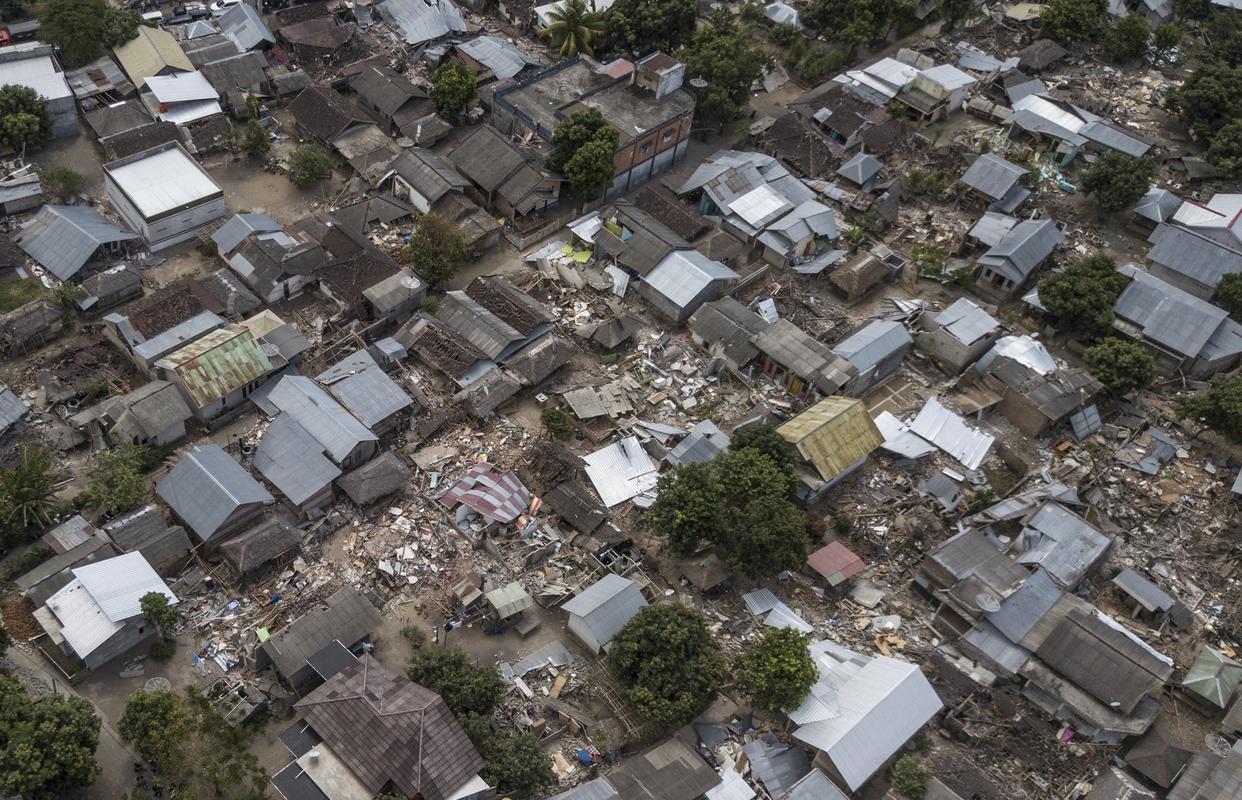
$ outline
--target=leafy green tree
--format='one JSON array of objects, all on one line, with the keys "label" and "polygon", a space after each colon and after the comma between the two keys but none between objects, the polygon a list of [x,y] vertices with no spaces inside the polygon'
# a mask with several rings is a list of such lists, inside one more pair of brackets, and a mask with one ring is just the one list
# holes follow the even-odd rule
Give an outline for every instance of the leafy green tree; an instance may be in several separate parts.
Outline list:
[{"label": "leafy green tree", "polygon": [[307,143],[299,146],[293,150],[288,159],[288,177],[299,188],[305,189],[331,176],[333,167],[333,162],[330,154],[319,145]]},{"label": "leafy green tree", "polygon": [[791,445],[781,436],[773,426],[763,423],[753,423],[737,429],[731,435],[730,450],[735,452],[747,449],[757,450],[767,456],[776,467],[792,476],[795,464],[795,459]]},{"label": "leafy green tree", "polygon": [[548,406],[542,413],[542,420],[544,427],[553,438],[560,440],[568,440],[573,434],[573,428],[568,414],[561,409],[553,406]]},{"label": "leafy green tree", "polygon": [[1235,119],[1242,115],[1242,70],[1218,64],[1202,63],[1186,79],[1181,88],[1171,93],[1169,99],[1198,137],[1210,141],[1216,132]]},{"label": "leafy green tree", "polygon": [[619,132],[604,119],[598,108],[591,108],[574,113],[557,127],[552,140],[553,150],[547,162],[549,168],[565,175],[570,193],[582,197],[595,195],[613,185],[615,173],[614,157],[619,141]]},{"label": "leafy green tree", "polygon": [[1107,9],[1107,0],[1050,0],[1044,5],[1041,17],[1042,29],[1048,36],[1061,42],[1069,44],[1085,41],[1094,38],[1105,20]]},{"label": "leafy green tree", "polygon": [[820,80],[841,67],[845,59],[840,51],[821,46],[816,46],[811,48],[801,62],[799,69],[799,73],[805,80],[814,82]]},{"label": "leafy green tree", "polygon": [[597,107],[590,107],[584,110],[575,112],[557,126],[552,138],[552,151],[547,160],[547,167],[556,172],[563,172],[565,165],[582,146],[591,141],[602,131],[612,128]]},{"label": "leafy green tree", "polygon": [[18,462],[12,469],[0,467],[0,511],[7,542],[11,544],[32,528],[49,526],[60,504],[55,497],[55,484],[59,478],[59,473],[53,469],[51,459],[46,450],[23,447]]},{"label": "leafy green tree", "polygon": [[13,21],[22,19],[26,17],[28,12],[22,0],[0,0],[0,19],[7,21]]},{"label": "leafy green tree", "polygon": [[719,482],[725,492],[721,500],[731,508],[740,510],[761,499],[772,498],[785,499],[794,487],[792,471],[781,467],[759,448],[743,447],[721,454],[711,462],[717,473]]},{"label": "leafy green tree", "polygon": [[733,517],[725,527],[718,545],[718,550],[730,572],[756,579],[772,576],[786,570],[798,569],[805,563],[810,542],[807,532],[805,518],[795,505],[783,496],[769,495],[752,500]]},{"label": "leafy green tree", "polygon": [[1235,320],[1242,320],[1242,274],[1226,274],[1217,285],[1213,299],[1213,303],[1228,311]]},{"label": "leafy green tree", "polygon": [[541,37],[550,39],[559,50],[559,56],[563,59],[572,58],[582,53],[589,55],[594,55],[593,46],[607,35],[607,25],[602,14],[588,8],[585,0],[567,0],[562,9],[550,11],[549,17],[552,21],[550,25],[539,33]]},{"label": "leafy green tree", "polygon": [[5,654],[12,641],[11,637],[6,628],[0,623],[0,658],[2,658]]},{"label": "leafy green tree", "polygon": [[186,769],[185,748],[193,736],[192,715],[184,699],[170,690],[147,691],[141,689],[130,695],[116,729],[124,742],[132,746],[139,757],[163,771],[180,773]]},{"label": "leafy green tree", "polygon": [[422,646],[414,651],[407,666],[407,676],[412,681],[440,695],[456,717],[473,714],[486,718],[492,715],[505,691],[505,683],[494,666],[475,665],[463,650],[453,647]]},{"label": "leafy green tree", "polygon": [[1175,408],[1179,418],[1198,420],[1224,436],[1232,442],[1242,442],[1242,374],[1227,378],[1216,377],[1206,391],[1180,398]]},{"label": "leafy green tree", "polygon": [[896,23],[913,18],[916,4],[913,0],[814,0],[802,15],[803,22],[830,41],[838,43],[852,50],[858,46],[869,43],[878,43],[884,40]]},{"label": "leafy green tree", "polygon": [[64,696],[54,693],[33,701],[17,677],[0,675],[0,795],[21,797],[25,800],[59,800],[91,784],[100,770],[94,756],[99,740],[100,722],[91,705],[81,698]]},{"label": "leafy green tree", "polygon": [[680,53],[687,78],[702,78],[707,84],[704,88],[688,84],[696,99],[696,118],[713,121],[728,121],[736,118],[748,101],[752,85],[761,75],[770,60],[762,50],[750,46],[748,39],[737,27],[730,12],[722,11],[713,15],[709,24],[697,29],[686,48]]},{"label": "leafy green tree", "polygon": [[1156,361],[1148,348],[1139,343],[1117,338],[1109,338],[1085,351],[1083,355],[1084,361],[1092,374],[1104,384],[1106,397],[1119,398],[1149,386],[1156,377],[1157,367]]},{"label": "leafy green tree", "polygon": [[50,139],[52,130],[50,117],[47,112],[46,101],[34,89],[16,84],[8,84],[0,88],[0,141],[21,151],[38,146]]},{"label": "leafy green tree", "polygon": [[159,592],[150,592],[143,595],[140,599],[140,607],[142,615],[145,621],[155,626],[162,636],[167,639],[171,637],[179,619],[179,614],[176,608],[169,604],[166,596]]},{"label": "leafy green tree", "polygon": [[1224,64],[1230,67],[1238,67],[1242,60],[1242,17],[1232,10],[1217,10],[1203,26],[1209,35],[1205,37],[1205,53],[1211,62]]},{"label": "leafy green tree", "polygon": [[608,27],[615,47],[629,57],[640,58],[654,51],[672,52],[689,40],[695,29],[698,12],[696,0],[617,0],[608,10]]},{"label": "leafy green tree", "polygon": [[802,37],[801,30],[796,24],[790,23],[783,23],[772,26],[770,33],[771,37],[774,43],[782,47],[788,48],[792,46],[794,42]]},{"label": "leafy green tree", "polygon": [[439,68],[433,77],[432,86],[432,98],[436,105],[437,111],[443,118],[452,122],[468,110],[470,102],[477,96],[477,77],[473,71],[459,62],[451,61]]},{"label": "leafy green tree", "polygon": [[1222,127],[1212,139],[1206,154],[1208,160],[1221,170],[1223,174],[1230,178],[1237,178],[1242,177],[1242,118],[1231,121]]},{"label": "leafy green tree", "polygon": [[718,642],[705,626],[697,610],[678,604],[648,606],[635,615],[613,638],[609,658],[610,669],[622,686],[626,699],[643,716],[666,728],[675,728],[690,722],[712,702],[725,677],[725,664]]},{"label": "leafy green tree", "polygon": [[1173,0],[1172,5],[1173,12],[1178,20],[1200,20],[1205,19],[1210,15],[1212,8],[1210,0]]},{"label": "leafy green tree", "polygon": [[467,252],[464,237],[460,229],[455,223],[435,212],[431,212],[420,217],[413,228],[409,245],[409,258],[414,270],[433,286],[439,286],[453,277],[464,262]]},{"label": "leafy green tree", "polygon": [[1170,21],[1158,25],[1153,32],[1151,45],[1156,54],[1155,63],[1163,63],[1171,57],[1171,50],[1181,44],[1186,32],[1180,23]]},{"label": "leafy green tree", "polygon": [[1083,190],[1091,196],[1101,209],[1110,212],[1129,211],[1140,200],[1150,187],[1156,164],[1148,159],[1131,157],[1117,152],[1108,152],[1085,171],[1082,181]]},{"label": "leafy green tree", "polygon": [[145,498],[147,490],[144,468],[151,454],[148,448],[131,444],[96,454],[94,465],[87,472],[87,483],[84,494],[91,503],[111,515],[122,513],[138,506]]},{"label": "leafy green tree", "polygon": [[106,49],[120,46],[136,36],[142,19],[137,13],[120,9],[102,0],[48,0],[40,19],[39,40],[58,46],[62,61],[70,68],[81,66],[102,55]]},{"label": "leafy green tree", "polygon": [[1119,64],[1143,59],[1146,55],[1151,32],[1146,19],[1142,14],[1130,13],[1116,21],[1113,25],[1107,28],[1103,35],[1103,46],[1110,59]]},{"label": "leafy green tree", "polygon": [[939,6],[939,12],[945,23],[945,29],[949,31],[953,30],[961,23],[968,20],[976,14],[978,7],[977,0],[946,0]]},{"label": "leafy green tree", "polygon": [[238,146],[249,158],[263,158],[269,153],[271,146],[269,134],[256,119],[250,119],[242,126],[238,140]]},{"label": "leafy green tree", "polygon": [[1039,283],[1038,292],[1040,301],[1055,325],[1065,331],[1084,337],[1101,337],[1110,331],[1114,316],[1113,308],[1128,279],[1116,271],[1116,264],[1112,257],[1101,251],[1072,264],[1063,271],[1049,274]]},{"label": "leafy green tree", "polygon": [[910,754],[902,757],[894,765],[892,769],[892,788],[900,794],[911,800],[921,800],[924,796],[932,774],[924,767],[917,756]]},{"label": "leafy green tree", "polygon": [[[63,325],[67,328],[71,327],[77,322],[78,301],[86,297],[88,293],[81,286],[69,283],[62,283],[52,289],[49,300],[61,309]],[[85,399],[91,399],[89,390]],[[87,383],[88,391],[92,385]]]},{"label": "leafy green tree", "polygon": [[818,676],[818,671],[807,647],[810,637],[793,629],[765,627],[760,640],[747,646],[738,658],[735,667],[739,687],[751,697],[757,705],[771,712],[796,708],[805,698]]},{"label": "leafy green tree", "polygon": [[71,167],[59,164],[40,170],[40,184],[49,197],[59,200],[68,200],[80,192],[84,184],[83,176]]},{"label": "leafy green tree", "polygon": [[483,754],[484,760],[483,777],[505,795],[520,800],[526,800],[552,785],[555,781],[550,758],[533,736],[526,734],[509,734],[490,741]]},{"label": "leafy green tree", "polygon": [[643,523],[652,531],[667,538],[674,553],[683,557],[691,555],[706,543],[713,541],[723,524],[720,501],[723,490],[713,464],[708,463],[682,465],[661,475],[658,480],[656,500],[642,517]]}]

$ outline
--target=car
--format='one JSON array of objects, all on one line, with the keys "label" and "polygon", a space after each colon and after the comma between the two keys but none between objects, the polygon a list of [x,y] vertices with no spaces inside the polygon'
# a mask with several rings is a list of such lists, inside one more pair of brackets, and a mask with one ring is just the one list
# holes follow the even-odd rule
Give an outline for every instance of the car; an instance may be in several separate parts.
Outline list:
[{"label": "car", "polygon": [[191,19],[199,19],[211,16],[211,12],[205,4],[198,2],[192,2],[176,6],[174,10],[174,14],[179,17],[187,17]]},{"label": "car", "polygon": [[141,18],[145,24],[155,27],[161,26],[165,20],[164,14],[161,11],[157,10],[156,11],[146,12],[141,14]]},{"label": "car", "polygon": [[223,15],[229,9],[242,3],[242,0],[214,0],[209,7],[212,16],[218,16]]}]

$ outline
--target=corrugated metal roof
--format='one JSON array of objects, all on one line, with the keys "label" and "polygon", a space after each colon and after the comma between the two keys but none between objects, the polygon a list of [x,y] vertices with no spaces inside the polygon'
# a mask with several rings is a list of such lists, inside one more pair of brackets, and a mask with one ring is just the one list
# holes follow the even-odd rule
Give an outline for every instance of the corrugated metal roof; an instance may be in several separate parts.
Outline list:
[{"label": "corrugated metal roof", "polygon": [[813,463],[825,481],[832,480],[854,464],[863,459],[883,443],[883,438],[862,401],[852,398],[833,396],[826,398],[779,427],[778,432],[785,440],[796,446],[802,456]]},{"label": "corrugated metal roof", "polygon": [[111,621],[81,583],[76,578],[47,599],[47,607],[55,616],[61,627],[59,633],[79,658],[86,657],[123,628],[123,623]]},{"label": "corrugated metal roof", "polygon": [[105,171],[145,219],[151,219],[179,208],[223,196],[222,190],[200,165],[191,158],[179,145],[174,143],[130,158],[104,165]]},{"label": "corrugated metal roof", "polygon": [[1027,173],[1026,169],[1010,162],[995,153],[987,153],[978,157],[962,176],[961,182],[994,200],[1002,199],[1018,181]]},{"label": "corrugated metal roof", "polygon": [[710,461],[729,447],[730,438],[709,419],[697,422],[682,440],[664,458],[669,464],[676,466]]},{"label": "corrugated metal roof", "polygon": [[679,308],[686,308],[705,289],[716,281],[738,279],[737,273],[720,263],[708,258],[697,250],[674,250],[664,257],[642,280],[653,289],[671,301]]},{"label": "corrugated metal roof", "polygon": [[71,279],[87,262],[100,246],[108,243],[138,239],[139,235],[111,223],[89,206],[64,206],[46,205],[31,219],[24,224],[14,239],[21,249],[62,281]]},{"label": "corrugated metal roof", "polygon": [[327,609],[314,609],[302,615],[259,646],[271,660],[278,674],[288,679],[306,666],[307,660],[335,639],[348,647],[368,635],[382,624],[382,617],[368,599],[353,588],[344,587],[327,599]]},{"label": "corrugated metal roof", "polygon": [[140,553],[134,552],[71,569],[75,579],[82,585],[109,620],[120,623],[141,614],[140,599],[149,592],[163,594],[171,605],[176,605],[179,601]]},{"label": "corrugated metal roof", "polygon": [[982,621],[961,637],[963,641],[974,648],[987,659],[984,663],[992,669],[996,669],[1011,675],[1017,673],[1031,657],[1030,651],[1012,642],[1002,634],[988,621]]},{"label": "corrugated metal roof", "polygon": [[600,777],[552,797],[548,800],[617,800],[619,795],[606,778]]},{"label": "corrugated metal roof", "polygon": [[980,265],[989,267],[1020,285],[1025,282],[1032,272],[1051,254],[1054,249],[1065,241],[1064,235],[1051,219],[1037,220],[1022,220],[1005,233],[1001,240],[977,260]]},{"label": "corrugated metal roof", "polygon": [[201,335],[225,325],[226,320],[211,311],[202,311],[161,333],[134,346],[133,351],[138,358],[148,363],[180,347],[187,342],[194,341]]},{"label": "corrugated metal roof", "polygon": [[138,36],[113,50],[115,57],[137,89],[141,89],[147,79],[169,68],[188,72],[193,70],[194,66],[171,34],[163,30],[142,25],[138,29]]},{"label": "corrugated metal roof", "polygon": [[373,428],[414,403],[412,398],[382,370],[366,350],[357,350],[323,372],[315,379],[327,386],[329,391],[365,425]]},{"label": "corrugated metal roof", "polygon": [[752,228],[761,230],[794,208],[792,203],[770,185],[763,183],[736,197],[729,202],[729,212],[738,216]]},{"label": "corrugated metal roof", "polygon": [[1242,254],[1202,235],[1176,225],[1160,224],[1151,237],[1153,244],[1148,253],[1148,258],[1154,263],[1159,264],[1209,287],[1215,287],[1225,275],[1242,273]]},{"label": "corrugated metal roof", "polygon": [[807,565],[829,581],[834,586],[864,570],[866,565],[860,557],[839,541],[834,541],[810,554],[807,559]]},{"label": "corrugated metal roof", "polygon": [[539,64],[520,49],[506,40],[498,37],[485,35],[457,45],[458,50],[465,53],[492,71],[498,80],[506,80],[516,75],[526,66]]},{"label": "corrugated metal roof", "polygon": [[31,410],[9,387],[3,387],[0,391],[0,432],[5,431],[18,422]]},{"label": "corrugated metal roof", "polygon": [[934,397],[930,397],[912,423],[911,431],[932,443],[970,469],[977,469],[994,442],[994,436],[973,429],[958,415],[945,407]]},{"label": "corrugated metal roof", "polygon": [[533,605],[533,600],[519,581],[513,581],[501,587],[489,591],[484,594],[485,599],[494,608],[501,619],[505,619],[529,608]]},{"label": "corrugated metal roof", "polygon": [[913,341],[909,333],[899,321],[875,320],[833,347],[833,352],[849,361],[861,374],[876,366],[897,352],[907,350]]},{"label": "corrugated metal roof", "polygon": [[204,541],[210,539],[238,508],[246,505],[271,503],[274,499],[261,485],[218,445],[198,445],[183,457],[156,486],[156,491],[182,520]]},{"label": "corrugated metal roof", "polygon": [[281,412],[280,416],[288,415],[304,431],[315,439],[324,451],[338,464],[347,460],[359,445],[379,440],[372,432],[323,389],[310,379],[299,375],[284,375],[267,395],[267,402]]},{"label": "corrugated metal roof", "polygon": [[1242,664],[1230,659],[1211,647],[1204,646],[1182,682],[1183,687],[1223,709],[1227,706],[1242,678]]},{"label": "corrugated metal roof", "polygon": [[1157,223],[1167,222],[1181,205],[1181,199],[1167,189],[1153,186],[1139,201],[1133,209],[1135,214]]},{"label": "corrugated metal roof", "polygon": [[721,783],[707,790],[704,796],[707,800],[752,800],[756,795],[755,791],[741,774],[730,768],[720,773]]},{"label": "corrugated metal roof", "polygon": [[234,249],[253,233],[260,232],[275,232],[283,230],[283,226],[265,213],[245,213],[235,215],[227,221],[211,235],[212,241],[216,244],[219,254],[223,256]]},{"label": "corrugated metal roof", "polygon": [[1175,605],[1176,600],[1149,580],[1127,567],[1115,576],[1112,582],[1138,602],[1149,612],[1167,611]]},{"label": "corrugated metal roof", "polygon": [[941,64],[922,71],[920,77],[929,80],[942,87],[945,91],[950,92],[973,85],[978,82],[973,76],[959,69],[951,64]]},{"label": "corrugated metal roof", "polygon": [[1119,318],[1141,328],[1144,337],[1157,344],[1185,357],[1194,358],[1202,352],[1210,339],[1226,319],[1227,312],[1168,283],[1132,265],[1127,265],[1118,270],[1133,279],[1121,292],[1113,310]]},{"label": "corrugated metal roof", "polygon": [[987,621],[1011,642],[1017,644],[1053,609],[1064,593],[1044,569],[1038,569],[1022,583],[1020,587],[1002,601],[999,611],[986,613]]},{"label": "corrugated metal roof", "polygon": [[567,613],[581,617],[592,632],[600,646],[606,645],[640,610],[648,605],[637,585],[629,579],[610,573],[579,593],[562,607]]},{"label": "corrugated metal roof", "polygon": [[933,318],[933,322],[943,328],[962,343],[969,345],[997,330],[1000,326],[999,321],[992,317],[971,301],[963,297],[956,301]]},{"label": "corrugated metal roof", "polygon": [[253,457],[254,467],[295,505],[300,505],[328,487],[343,471],[324,455],[324,446],[296,422],[292,415],[282,413],[268,426]]},{"label": "corrugated metal roof", "polygon": [[1082,127],[1079,132],[1085,138],[1132,157],[1142,157],[1150,148],[1150,144],[1102,120],[1092,120]]},{"label": "corrugated metal roof", "polygon": [[835,172],[860,186],[865,184],[879,173],[883,166],[881,162],[872,155],[860,152],[838,168]]},{"label": "corrugated metal roof", "polygon": [[271,362],[245,326],[234,324],[210,333],[162,358],[156,366],[174,371],[198,407],[204,407],[257,380],[272,370]]},{"label": "corrugated metal roof", "polygon": [[1095,564],[1102,558],[1112,543],[1111,538],[1096,529],[1084,520],[1053,501],[1046,501],[1026,523],[1016,547],[1020,551],[1016,559],[1021,564],[1042,566],[1051,576],[1068,589],[1075,588]]},{"label": "corrugated metal roof", "polygon": [[275,38],[255,9],[243,2],[228,9],[218,18],[218,23],[225,34],[243,51],[250,50],[267,43],[275,43]]},{"label": "corrugated metal roof", "polygon": [[983,355],[976,363],[979,370],[986,371],[989,365],[998,357],[1004,357],[1014,360],[1042,375],[1047,375],[1057,370],[1057,365],[1051,354],[1040,342],[1027,335],[1021,336],[1006,336],[999,339],[988,352]]},{"label": "corrugated metal roof", "polygon": [[152,76],[146,80],[146,87],[160,104],[181,103],[202,100],[217,100],[220,95],[201,72],[195,71],[163,76]]},{"label": "corrugated metal roof", "polygon": [[791,719],[802,716],[800,712],[818,707],[815,721],[802,724],[793,732],[794,737],[822,751],[852,790],[856,790],[944,706],[917,666],[885,656],[866,658],[828,642],[810,644],[809,649],[819,668],[819,679],[800,708],[790,714]]},{"label": "corrugated metal roof", "polygon": [[636,438],[631,436],[583,457],[587,474],[606,507],[610,508],[655,487],[658,478],[656,466]]},{"label": "corrugated metal roof", "polygon": [[884,440],[880,447],[903,458],[916,459],[937,451],[936,447],[910,431],[908,427],[895,417],[891,412],[884,411],[875,417],[874,421]]},{"label": "corrugated metal roof", "polygon": [[813,769],[809,774],[790,788],[787,794],[783,796],[780,800],[848,800],[847,796],[819,769]]},{"label": "corrugated metal roof", "polygon": [[812,768],[806,750],[781,744],[772,736],[773,742],[759,739],[746,744],[743,748],[751,763],[752,776],[760,782],[771,797],[779,797],[790,787],[807,775]]},{"label": "corrugated metal roof", "polygon": [[[39,46],[24,57],[16,58],[0,62],[0,85],[19,85],[32,89],[46,100],[56,100],[72,97],[73,93],[63,73],[57,67],[51,56],[51,47]],[[5,49],[12,52],[15,48],[7,47]]]},{"label": "corrugated metal roof", "polygon": [[387,0],[375,7],[402,29],[406,44],[416,45],[432,41],[454,32],[463,33],[468,30],[459,10],[448,0],[438,0],[430,4],[421,0]]}]

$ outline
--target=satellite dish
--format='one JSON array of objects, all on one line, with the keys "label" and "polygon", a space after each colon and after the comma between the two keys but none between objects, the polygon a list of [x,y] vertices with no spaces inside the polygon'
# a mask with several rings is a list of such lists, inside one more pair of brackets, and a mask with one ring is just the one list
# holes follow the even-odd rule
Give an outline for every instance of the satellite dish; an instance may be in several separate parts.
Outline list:
[{"label": "satellite dish", "polygon": [[694,77],[689,80],[690,85],[696,88],[702,89],[708,87],[708,82],[701,77]]},{"label": "satellite dish", "polygon": [[415,290],[421,287],[421,282],[418,278],[411,276],[406,277],[402,277],[399,282],[402,287],[411,290]]},{"label": "satellite dish", "polygon": [[157,676],[149,679],[144,683],[144,691],[151,693],[162,691],[167,691],[171,689],[171,682],[165,677]]},{"label": "satellite dish", "polygon": [[976,602],[979,608],[988,613],[992,613],[999,612],[1001,607],[1000,602],[992,595],[984,593],[979,593],[976,597]]},{"label": "satellite dish", "polygon": [[1214,754],[1222,757],[1230,755],[1231,747],[1228,741],[1223,737],[1215,733],[1207,733],[1204,738],[1207,749]]},{"label": "satellite dish", "polygon": [[396,140],[396,144],[400,147],[405,148],[409,148],[414,147],[416,143],[412,138],[406,137],[401,137]]}]

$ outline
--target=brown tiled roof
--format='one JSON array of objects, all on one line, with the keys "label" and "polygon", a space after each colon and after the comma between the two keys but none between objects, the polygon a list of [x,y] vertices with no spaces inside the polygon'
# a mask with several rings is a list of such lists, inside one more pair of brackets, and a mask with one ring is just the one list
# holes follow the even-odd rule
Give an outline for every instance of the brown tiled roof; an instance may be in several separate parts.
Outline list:
[{"label": "brown tiled roof", "polygon": [[357,306],[363,298],[363,291],[388,278],[400,271],[400,267],[390,258],[378,251],[365,251],[350,258],[330,264],[319,269],[316,273],[323,284],[327,286],[333,297],[341,302],[350,306]]},{"label": "brown tiled roof", "polygon": [[641,191],[635,199],[636,205],[687,241],[692,241],[711,227],[707,220],[687,205],[678,200],[665,189],[649,186]]},{"label": "brown tiled roof", "polygon": [[304,719],[371,793],[378,793],[391,781],[402,796],[444,800],[480,771],[483,761],[440,696],[382,667],[373,657],[364,654],[357,663],[342,671],[296,704]]},{"label": "brown tiled roof", "polygon": [[878,156],[884,156],[891,152],[905,136],[907,129],[899,119],[891,118],[864,131],[860,136],[865,152]]},{"label": "brown tiled roof", "polygon": [[840,159],[822,136],[814,131],[794,113],[790,112],[777,118],[773,124],[764,135],[764,143],[769,151],[807,177],[822,178],[829,175]]},{"label": "brown tiled roof", "polygon": [[130,324],[134,330],[145,338],[151,338],[204,311],[222,314],[223,307],[209,292],[196,281],[184,280],[170,285],[132,304],[126,311]]},{"label": "brown tiled roof", "polygon": [[372,118],[353,101],[330,87],[312,85],[303,91],[289,104],[289,110],[295,120],[305,128],[310,134],[323,141],[329,142],[338,136],[353,124],[373,122]]},{"label": "brown tiled roof", "polygon": [[518,290],[502,278],[494,277],[478,277],[473,280],[466,290],[468,296],[522,334],[528,336],[541,325],[550,322],[554,319],[548,311],[533,298]]}]

